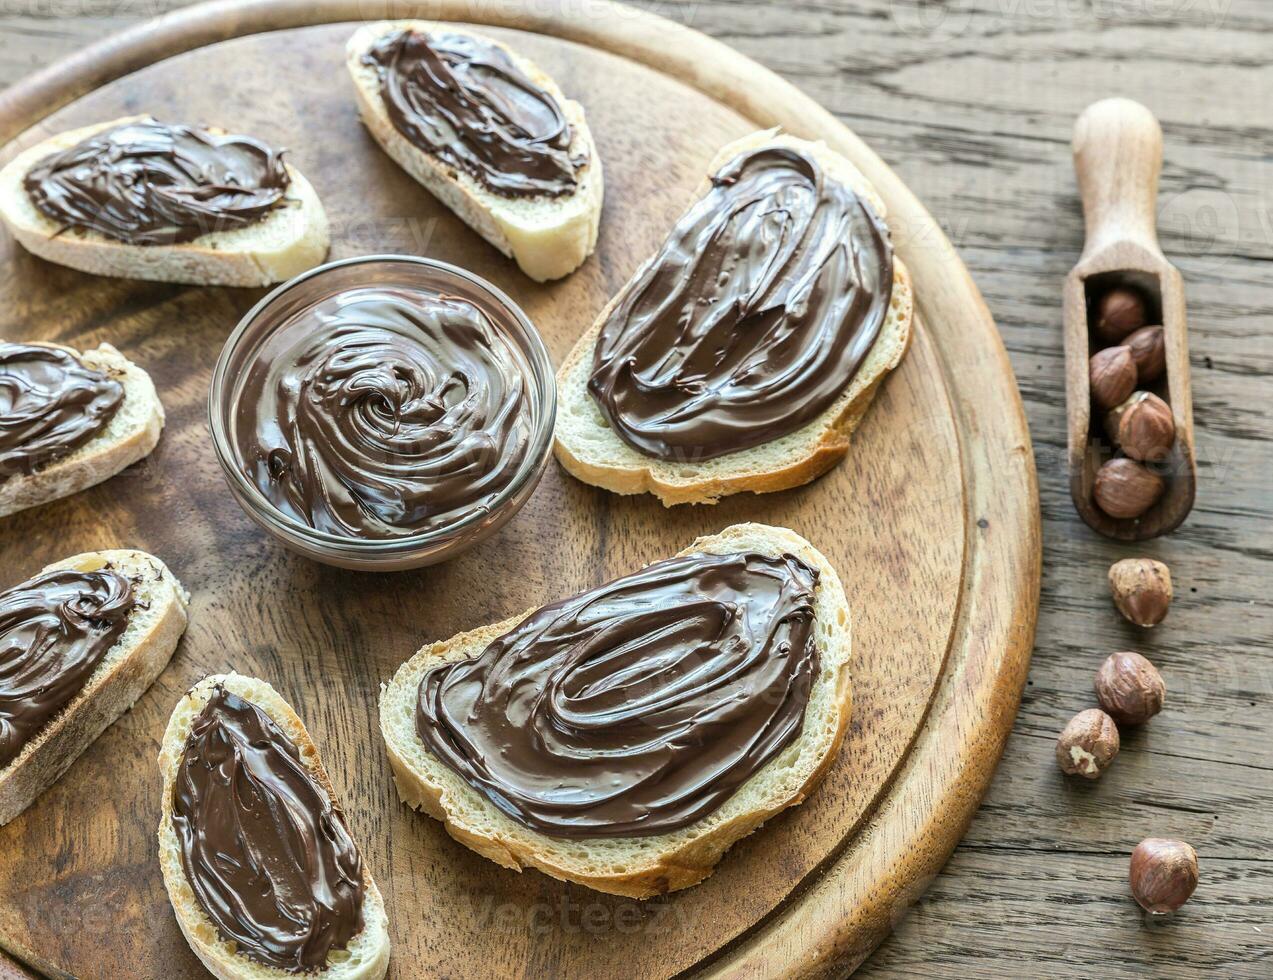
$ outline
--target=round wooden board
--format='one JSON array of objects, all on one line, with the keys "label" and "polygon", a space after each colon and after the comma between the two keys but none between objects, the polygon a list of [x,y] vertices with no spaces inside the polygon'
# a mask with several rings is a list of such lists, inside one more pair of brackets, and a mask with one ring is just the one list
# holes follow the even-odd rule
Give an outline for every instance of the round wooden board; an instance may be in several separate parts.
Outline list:
[{"label": "round wooden board", "polygon": [[[98,279],[42,262],[3,238],[0,283],[7,339],[55,340],[82,348],[108,340],[153,374],[169,423],[154,455],[100,487],[0,522],[1,587],[68,553],[128,545],[162,556],[193,594],[191,626],[160,681],[23,815],[0,830],[0,946],[47,973],[168,978],[201,975],[169,909],[156,863],[157,747],[172,704],[202,674],[231,668],[268,679],[294,704],[314,735],[390,910],[394,976],[640,976],[840,973],[860,963],[945,861],[966,827],[995,768],[1019,701],[1034,631],[1041,555],[1033,458],[1017,389],[993,323],[966,271],[930,216],[885,165],[829,114],[763,68],[693,31],[596,0],[553,16],[490,0],[436,0],[418,11],[339,1],[212,4],[167,16],[57,65],[0,96],[0,139],[12,139],[4,158],[53,132],[134,112],[225,126],[285,145],[322,195],[333,224],[333,259],[382,250],[427,254],[476,270],[510,293],[538,324],[556,361],[666,232],[721,143],[772,124],[827,142],[854,160],[885,197],[898,249],[913,274],[922,322],[902,367],[886,382],[843,464],[808,488],[667,511],[650,498],[619,498],[575,482],[553,464],[526,509],[497,536],[445,566],[394,575],[351,574],[294,557],[263,536],[232,502],[212,454],[205,405],[210,371],[225,336],[261,293]],[[375,723],[378,687],[420,645],[587,587],[679,550],[696,536],[748,519],[789,526],[814,541],[840,569],[854,614],[854,717],[840,757],[820,790],[733,849],[706,883],[642,904],[494,866],[449,839],[438,823],[399,804]],[[358,123],[341,55],[352,20],[417,13],[484,25],[537,60],[585,107],[607,169],[606,203],[597,255],[565,282],[540,287],[521,275],[386,158]]]}]

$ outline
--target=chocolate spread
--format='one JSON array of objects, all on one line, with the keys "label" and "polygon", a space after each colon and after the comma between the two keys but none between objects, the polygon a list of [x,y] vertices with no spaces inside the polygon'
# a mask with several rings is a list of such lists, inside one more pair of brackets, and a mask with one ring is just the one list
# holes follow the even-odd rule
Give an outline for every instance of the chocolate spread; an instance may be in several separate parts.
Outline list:
[{"label": "chocolate spread", "polygon": [[394,538],[434,529],[491,505],[514,479],[526,457],[531,433],[531,409],[526,382],[529,369],[509,339],[508,311],[493,306],[481,308],[464,299],[420,288],[361,287],[337,293],[297,312],[260,346],[234,396],[232,443],[243,472],[275,507],[292,519],[324,532],[353,538]]},{"label": "chocolate spread", "polygon": [[65,454],[92,438],[111,420],[124,399],[123,385],[99,371],[85,366],[74,354],[60,348],[0,342],[0,481],[19,473],[27,474]]},{"label": "chocolate spread", "polygon": [[589,391],[617,434],[636,449],[655,458],[694,462],[757,446],[799,429],[825,411],[844,391],[877,338],[889,308],[893,278],[892,250],[886,227],[851,189],[825,176],[813,158],[791,147],[767,146],[739,154],[712,178],[710,190],[681,217],[661,248],[620,293],[595,345]]},{"label": "chocolate spread", "polygon": [[342,816],[301,758],[299,749],[275,723],[254,704],[219,686],[193,722],[176,775],[172,799],[172,823],[179,842],[183,868],[197,900],[223,937],[235,943],[237,952],[263,964],[292,973],[324,968],[331,950],[345,948],[363,927],[362,905],[365,888],[361,857]]},{"label": "chocolate spread", "polygon": [[253,138],[236,135],[217,135],[192,127],[141,119],[94,134],[74,146],[40,159],[24,177],[24,186],[38,210],[67,229],[88,229],[131,245],[166,245],[190,241],[208,233],[243,227],[257,221],[281,202],[290,180],[280,152]]},{"label": "chocolate spread", "polygon": [[80,692],[93,672],[124,631],[136,600],[130,580],[108,568],[96,571],[59,570],[43,573],[0,594],[0,769],[8,765],[49,720]]},{"label": "chocolate spread", "polygon": [[424,674],[418,692],[416,726],[424,745],[516,822],[554,837],[579,838],[642,836],[669,832],[707,816],[798,736],[820,660],[812,634],[817,572],[793,556],[695,554],[663,561],[603,586],[541,608],[472,659],[445,663]]},{"label": "chocolate spread", "polygon": [[570,154],[572,130],[557,99],[519,69],[503,48],[483,39],[457,33],[402,30],[381,37],[363,57],[363,63],[376,67],[380,80],[380,91],[392,124],[416,147],[453,167],[460,168],[494,192],[508,196],[565,195],[576,189],[578,172],[588,160],[586,154]]}]

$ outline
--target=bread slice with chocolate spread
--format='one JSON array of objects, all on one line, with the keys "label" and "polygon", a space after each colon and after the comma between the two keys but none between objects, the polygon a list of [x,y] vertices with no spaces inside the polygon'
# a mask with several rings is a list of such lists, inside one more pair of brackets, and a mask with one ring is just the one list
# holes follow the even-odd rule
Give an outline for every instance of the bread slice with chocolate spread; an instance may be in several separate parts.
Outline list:
[{"label": "bread slice with chocolate spread", "polygon": [[[575,882],[603,892],[642,899],[692,886],[709,876],[727,849],[780,811],[803,802],[827,773],[840,747],[850,716],[850,614],[842,585],[832,565],[813,545],[789,529],[756,524],[741,524],[697,540],[677,556],[755,554],[770,560],[797,559],[816,573],[810,633],[819,664],[809,686],[802,720],[791,739],[703,817],[669,831],[643,836],[552,837],[511,816],[426,746],[416,726],[420,683],[427,672],[444,663],[479,657],[488,646],[534,614],[535,610],[428,645],[400,667],[380,696],[380,723],[398,791],[403,802],[443,822],[450,836],[493,862],[515,871],[534,867],[558,879]],[[592,650],[587,664],[572,664],[583,687],[576,685],[561,712],[587,714],[580,731],[594,730],[589,723],[606,714],[584,706],[592,698],[606,698],[621,688],[662,707],[673,686],[701,676],[705,664],[694,656],[680,664],[692,667],[688,675],[666,664],[651,673],[617,668],[618,674],[599,679],[589,669],[610,661],[631,644],[611,636],[604,650],[591,647],[585,636],[571,650]],[[715,622],[697,601],[691,615]]]},{"label": "bread slice with chocolate spread", "polygon": [[[158,760],[163,783],[158,834],[159,859],[164,883],[181,931],[205,967],[220,980],[258,980],[297,975],[323,980],[377,980],[387,973],[390,956],[387,912],[366,860],[361,860],[361,900],[358,908],[362,925],[345,944],[331,946],[321,967],[283,970],[247,955],[221,933],[198,899],[185,870],[181,840],[174,824],[174,794],[181,764],[196,721],[217,692],[227,692],[259,710],[296,749],[295,758],[335,811],[329,815],[342,821],[334,789],[309,732],[292,707],[265,681],[233,673],[207,676],[177,701],[163,737]],[[275,799],[272,805],[254,796],[247,804],[258,803],[262,813],[276,814],[296,838],[286,842],[285,853],[307,841],[296,813],[289,810],[298,803],[295,797]],[[291,893],[274,897],[278,908],[288,912],[288,926],[298,932],[304,931],[297,917],[300,897]],[[259,766],[237,777],[260,792],[263,775]],[[319,922],[310,922],[310,933],[302,944],[323,941]],[[318,885],[330,895],[338,883],[327,877]],[[236,802],[246,800],[245,791],[228,787]],[[249,850],[261,841],[238,841],[236,845]],[[218,853],[217,861],[234,862],[234,856]],[[272,874],[264,875],[268,893]],[[316,832],[325,832],[321,822]]]},{"label": "bread slice with chocolate spread", "polygon": [[[500,252],[514,259],[525,274],[540,282],[564,277],[578,268],[593,251],[597,239],[603,194],[602,164],[580,103],[567,99],[555,81],[534,63],[500,42],[452,24],[417,20],[375,22],[360,27],[346,44],[346,65],[353,81],[361,117],[371,135],[394,161]],[[564,194],[505,193],[492,189],[462,166],[456,166],[421,148],[395,125],[382,91],[379,69],[365,60],[375,45],[385,37],[400,31],[432,32],[476,41],[506,55],[516,70],[557,105],[570,131],[566,155],[578,162],[572,190]]]},{"label": "bread slice with chocolate spread", "polygon": [[0,479],[0,517],[72,495],[106,480],[149,455],[158,442],[165,420],[164,411],[149,375],[107,343],[81,353],[62,345],[32,342],[31,346],[41,346],[68,351],[86,367],[99,371],[123,386],[124,396],[118,409],[101,430],[84,443],[28,473],[19,472]]},{"label": "bread slice with chocolate spread", "polygon": [[188,595],[163,562],[147,553],[129,550],[110,550],[77,555],[45,567],[40,574],[60,571],[95,572],[109,568],[131,580],[135,601],[122,632],[96,665],[81,688],[35,734],[9,763],[0,767],[0,826],[18,816],[45,790],[54,784],[103,731],[133,706],[167,665],[187,624]]},{"label": "bread slice with chocolate spread", "polygon": [[[667,506],[684,503],[714,503],[722,497],[744,491],[766,493],[790,488],[812,481],[835,465],[847,453],[851,435],[866,413],[882,381],[900,362],[910,343],[914,305],[910,275],[902,261],[894,253],[891,297],[876,339],[843,390],[824,411],[800,427],[761,444],[710,458],[659,458],[639,450],[619,436],[589,391],[595,348],[604,325],[650,264],[644,265],[602,311],[593,325],[579,339],[558,371],[558,407],[554,451],[563,468],[580,480],[620,494],[653,493]],[[748,135],[721,149],[707,170],[712,175],[746,151],[783,146],[808,155],[818,164],[827,179],[841,183],[859,197],[882,223],[887,218],[883,201],[855,166],[821,142],[813,143],[771,130]],[[699,197],[713,185],[709,179],[700,189]]]},{"label": "bread slice with chocolate spread", "polygon": [[[293,165],[284,164],[289,181],[281,201],[258,219],[240,227],[228,227],[172,244],[132,244],[88,228],[67,227],[38,209],[24,185],[26,176],[41,160],[57,152],[69,149],[92,136],[130,123],[155,121],[148,115],[135,115],[60,133],[22,152],[0,171],[0,218],[25,250],[51,262],[96,275],[198,285],[260,287],[283,281],[323,262],[330,245],[327,214],[311,184]],[[207,133],[222,135],[223,130],[208,128]]]}]

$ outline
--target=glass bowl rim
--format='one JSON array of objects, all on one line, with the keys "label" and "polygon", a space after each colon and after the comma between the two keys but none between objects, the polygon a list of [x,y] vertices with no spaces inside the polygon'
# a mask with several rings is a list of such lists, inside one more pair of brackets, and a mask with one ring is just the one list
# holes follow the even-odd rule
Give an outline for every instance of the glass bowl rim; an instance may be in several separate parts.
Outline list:
[{"label": "glass bowl rim", "polygon": [[[540,332],[519,305],[493,283],[462,267],[433,258],[389,253],[377,253],[327,262],[305,271],[274,287],[245,313],[224,342],[211,375],[207,408],[215,455],[242,505],[251,502],[253,515],[287,538],[295,538],[323,550],[343,551],[355,555],[393,554],[445,543],[471,526],[496,515],[532,481],[536,481],[546,465],[555,428],[557,405],[556,373]],[[444,272],[465,280],[506,308],[525,334],[528,345],[510,337],[521,348],[537,384],[536,400],[540,415],[525,458],[514,475],[487,508],[475,509],[456,521],[419,533],[391,538],[356,538],[318,530],[282,514],[236,466],[221,406],[229,396],[226,374],[231,354],[237,350],[248,330],[266,309],[285,294],[316,277],[340,268],[371,263],[405,264]]]}]

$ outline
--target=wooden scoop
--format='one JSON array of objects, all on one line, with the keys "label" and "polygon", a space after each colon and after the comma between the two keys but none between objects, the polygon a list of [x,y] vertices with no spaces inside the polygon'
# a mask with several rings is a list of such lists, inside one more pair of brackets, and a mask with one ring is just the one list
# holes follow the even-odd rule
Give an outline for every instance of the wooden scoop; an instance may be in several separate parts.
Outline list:
[{"label": "wooden scoop", "polygon": [[[1175,529],[1189,513],[1195,497],[1196,474],[1185,304],[1181,276],[1163,255],[1157,240],[1155,212],[1158,182],[1162,161],[1162,133],[1150,110],[1133,101],[1116,97],[1092,104],[1078,117],[1073,138],[1074,162],[1085,216],[1086,243],[1079,261],[1067,278],[1063,295],[1067,385],[1068,453],[1071,492],[1077,512],[1090,527],[1110,538],[1141,541]],[[1104,292],[1117,285],[1133,286],[1145,296],[1149,323],[1164,325],[1166,376],[1148,388],[1170,405],[1176,430],[1175,443],[1166,459],[1149,466],[1167,482],[1162,496],[1140,517],[1128,519],[1113,518],[1098,508],[1093,495],[1097,470],[1116,454],[1099,415],[1094,423],[1089,376],[1089,358],[1102,344],[1094,342],[1089,327],[1090,310]]]}]

